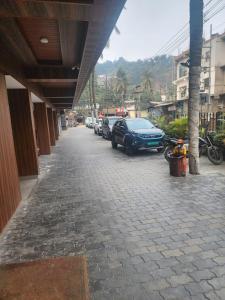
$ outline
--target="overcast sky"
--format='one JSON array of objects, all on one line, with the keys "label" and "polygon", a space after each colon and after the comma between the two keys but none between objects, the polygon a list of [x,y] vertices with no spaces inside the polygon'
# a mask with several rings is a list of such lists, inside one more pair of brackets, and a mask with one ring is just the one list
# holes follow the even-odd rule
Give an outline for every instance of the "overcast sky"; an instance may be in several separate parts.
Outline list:
[{"label": "overcast sky", "polygon": [[[117,59],[121,56],[130,61],[140,59],[148,58],[154,56],[157,52],[185,23],[189,21],[189,0],[127,0],[126,7],[122,12],[117,24],[117,25],[121,32],[120,36],[113,32],[110,39],[110,48],[103,51],[103,61],[108,60],[113,60]],[[215,27],[224,23],[218,30],[220,31],[225,28],[225,10],[224,10],[211,20]],[[188,44],[186,43],[175,50],[172,54],[177,54],[186,48]],[[203,30],[207,33],[209,32],[208,23]]]}]

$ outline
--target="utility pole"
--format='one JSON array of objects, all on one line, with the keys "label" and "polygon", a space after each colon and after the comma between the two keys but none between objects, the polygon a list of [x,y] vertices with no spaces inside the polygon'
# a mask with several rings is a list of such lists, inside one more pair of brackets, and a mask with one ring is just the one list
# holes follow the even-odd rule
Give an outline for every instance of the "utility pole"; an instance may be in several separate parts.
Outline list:
[{"label": "utility pole", "polygon": [[109,93],[107,93],[108,87],[108,79],[106,74],[105,83],[105,97],[107,108],[107,117],[108,115],[108,98],[107,94]]},{"label": "utility pole", "polygon": [[92,81],[91,79],[92,85],[92,101],[94,108],[94,118],[97,118],[96,102],[95,95],[95,67],[92,72],[91,77]]},{"label": "utility pole", "polygon": [[139,112],[140,108],[141,96],[142,91],[140,90],[141,86],[139,85],[138,84],[135,88],[134,94],[138,95],[137,96],[135,107],[136,115],[136,117],[140,117],[140,110]]},{"label": "utility pole", "polygon": [[209,47],[210,51],[209,66],[209,91],[208,89],[209,97],[208,104],[211,105],[211,70],[212,54],[212,24],[210,24],[210,45]]}]

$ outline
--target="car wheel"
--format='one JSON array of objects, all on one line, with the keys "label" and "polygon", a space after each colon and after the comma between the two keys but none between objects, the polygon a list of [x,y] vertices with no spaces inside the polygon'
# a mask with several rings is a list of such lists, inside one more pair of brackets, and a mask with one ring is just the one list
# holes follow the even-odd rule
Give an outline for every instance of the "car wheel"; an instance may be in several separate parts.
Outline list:
[{"label": "car wheel", "polygon": [[117,149],[118,144],[115,142],[115,138],[113,136],[112,138],[112,142],[111,140],[112,147],[113,149]]},{"label": "car wheel", "polygon": [[136,150],[135,152],[135,148],[134,150],[131,146],[127,145],[125,147],[125,153],[130,156],[135,154]]},{"label": "car wheel", "polygon": [[164,152],[164,148],[158,148],[157,151],[159,153],[163,153]]}]

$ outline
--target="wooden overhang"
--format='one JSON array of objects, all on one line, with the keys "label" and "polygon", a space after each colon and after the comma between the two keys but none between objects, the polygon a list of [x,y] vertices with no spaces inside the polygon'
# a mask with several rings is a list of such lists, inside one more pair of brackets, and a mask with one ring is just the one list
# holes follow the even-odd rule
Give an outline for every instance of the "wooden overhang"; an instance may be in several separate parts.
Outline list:
[{"label": "wooden overhang", "polygon": [[124,5],[127,0],[0,0],[0,71],[13,76],[21,83],[28,88],[37,96],[46,102],[51,106],[61,109],[70,109],[74,104],[78,102],[81,94],[91,73],[106,44]]}]

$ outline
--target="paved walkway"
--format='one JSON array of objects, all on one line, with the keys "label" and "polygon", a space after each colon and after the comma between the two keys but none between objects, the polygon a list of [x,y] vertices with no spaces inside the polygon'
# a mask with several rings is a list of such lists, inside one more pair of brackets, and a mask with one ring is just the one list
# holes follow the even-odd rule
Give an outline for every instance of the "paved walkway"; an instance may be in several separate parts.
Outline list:
[{"label": "paved walkway", "polygon": [[225,299],[225,165],[214,167],[206,158],[202,159],[203,175],[184,178],[171,178],[168,174],[168,164],[159,153],[139,154],[134,157],[127,157],[122,149],[112,150],[109,142],[93,134],[92,130],[84,128],[72,128],[63,134],[52,155],[41,158],[41,174],[39,182],[33,194],[28,201],[22,203],[15,216],[0,239],[0,262],[16,262],[56,256],[84,254],[88,256],[91,294],[94,300],[159,299]]}]

